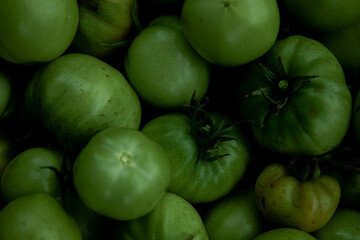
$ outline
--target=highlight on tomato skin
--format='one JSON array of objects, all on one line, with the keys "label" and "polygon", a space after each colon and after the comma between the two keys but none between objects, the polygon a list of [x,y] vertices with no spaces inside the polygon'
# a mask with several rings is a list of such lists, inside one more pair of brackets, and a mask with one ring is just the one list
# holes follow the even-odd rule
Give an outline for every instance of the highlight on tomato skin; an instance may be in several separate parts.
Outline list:
[{"label": "highlight on tomato skin", "polygon": [[322,240],[326,239],[353,240],[359,238],[360,190],[360,1],[348,0],[127,0],[36,0],[30,1],[2,0],[0,11],[0,239],[45,239],[175,240],[197,239],[206,240],[289,240]]}]

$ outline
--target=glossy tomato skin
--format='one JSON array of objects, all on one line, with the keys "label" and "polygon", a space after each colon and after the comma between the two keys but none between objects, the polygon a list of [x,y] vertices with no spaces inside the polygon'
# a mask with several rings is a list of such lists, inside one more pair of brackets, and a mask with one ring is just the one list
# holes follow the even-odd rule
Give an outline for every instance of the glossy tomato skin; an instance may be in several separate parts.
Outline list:
[{"label": "glossy tomato skin", "polygon": [[61,205],[52,197],[44,193],[39,193],[21,197],[14,200],[7,204],[0,212],[0,239],[4,240],[23,239],[44,239],[61,240],[65,239],[72,240],[80,240],[82,239],[80,230],[73,219],[66,213]]},{"label": "glossy tomato skin", "polygon": [[[317,41],[304,36],[296,35],[279,41],[258,61],[251,64],[238,85],[238,96],[240,104],[240,111],[243,117],[251,122],[250,126],[257,142],[274,152],[285,154],[314,156],[325,153],[337,146],[344,138],[349,128],[352,109],[352,97],[345,80],[344,72],[335,56],[323,45]],[[266,80],[265,75],[260,70],[260,63],[279,78],[272,83]],[[288,87],[283,93],[279,86],[280,80],[286,80]],[[286,76],[281,76],[279,58],[282,62],[286,72]],[[281,101],[282,105],[272,102],[269,98]],[[304,81],[302,77],[309,78]]]},{"label": "glossy tomato skin", "polygon": [[281,227],[289,227],[299,229],[306,232],[313,232],[318,230],[324,226],[333,215],[339,203],[341,190],[338,182],[335,178],[322,174],[318,179],[311,181],[301,181],[291,174],[287,167],[278,163],[273,163],[265,167],[256,180],[255,191],[256,202],[260,211],[267,220]]},{"label": "glossy tomato skin", "polygon": [[360,19],[360,2],[355,0],[320,0],[316,1],[308,0],[283,0],[285,8],[290,14],[307,27],[321,32],[332,32],[337,31],[346,27],[354,23]]},{"label": "glossy tomato skin", "polygon": [[169,240],[167,239],[177,240],[190,239],[205,240],[209,239],[202,220],[199,214],[191,204],[179,196],[168,191],[154,209],[150,213],[143,217],[132,221],[119,222],[116,227],[114,240],[141,240],[145,239],[150,240]]},{"label": "glossy tomato skin", "polygon": [[251,240],[263,231],[263,219],[256,204],[254,192],[254,188],[250,188],[234,192],[214,203],[206,212],[204,219],[204,224],[210,240],[231,240],[235,239],[240,240]]},{"label": "glossy tomato skin", "polygon": [[[228,155],[214,160],[208,160],[200,154],[200,150],[201,146],[192,131],[191,121],[187,115],[175,112],[162,115],[153,119],[146,123],[141,132],[160,144],[167,153],[170,161],[171,169],[171,182],[168,190],[179,195],[191,203],[198,203],[211,202],[224,196],[231,191],[234,187],[242,178],[250,160],[250,149],[247,140],[239,129],[235,127],[227,130],[222,136],[225,137],[232,137],[237,139],[224,142],[218,144],[215,151],[210,151],[215,145],[209,146],[202,150],[209,150],[211,157],[227,154]],[[223,118],[222,114],[214,113],[210,115],[214,125],[219,124]]]},{"label": "glossy tomato skin", "polygon": [[259,235],[252,240],[291,240],[316,240],[313,236],[303,231],[297,229],[291,228],[277,228],[265,232]]},{"label": "glossy tomato skin", "polygon": [[185,37],[196,51],[209,62],[222,66],[234,66],[246,64],[256,59],[264,54],[273,44],[276,40],[280,24],[280,17],[277,2],[273,0],[229,0],[225,1],[213,0],[188,0],[184,2],[181,14],[181,22]]},{"label": "glossy tomato skin", "polygon": [[84,54],[73,53],[64,55],[52,62],[38,69],[31,80],[26,89],[25,96],[25,105],[27,113],[34,119],[42,124],[45,128],[56,140],[61,145],[67,148],[69,152],[77,154],[92,136],[97,132],[108,127],[125,127],[136,129],[139,127],[141,118],[141,109],[140,102],[134,90],[120,72],[110,65],[92,56]]},{"label": "glossy tomato skin", "polygon": [[1,177],[1,193],[5,201],[9,202],[19,197],[37,193],[45,193],[50,195],[55,198],[61,198],[61,184],[56,172],[54,171],[61,171],[62,159],[63,157],[61,153],[57,151],[38,147],[30,148],[16,155],[7,165]]},{"label": "glossy tomato skin", "polygon": [[166,153],[159,144],[147,137],[138,130],[122,128],[107,128],[96,134],[82,150],[75,160],[73,171],[73,179],[76,190],[80,198],[84,203],[88,207],[98,214],[117,220],[131,220],[143,216],[151,211],[161,199],[167,190],[170,182],[170,167]]},{"label": "glossy tomato skin", "polygon": [[180,20],[178,16],[172,15],[166,15],[154,19],[145,29],[140,32],[132,42],[125,57],[125,65],[126,73],[130,82],[142,100],[153,107],[161,109],[177,109],[190,102],[192,95],[196,89],[196,99],[202,99],[207,91],[210,79],[210,64],[195,52],[186,40],[181,29]]},{"label": "glossy tomato skin", "polygon": [[63,54],[70,45],[75,35],[77,29],[79,18],[79,12],[76,0],[57,0],[53,1],[41,0],[32,1],[10,0],[4,0],[0,9],[0,57],[12,63],[27,64],[42,63],[51,61]]},{"label": "glossy tomato skin", "polygon": [[360,222],[360,212],[356,210],[349,208],[338,208],[328,223],[322,228],[316,232],[313,233],[313,236],[318,240],[336,239],[337,240],[352,240],[360,238],[360,232],[359,228]]}]

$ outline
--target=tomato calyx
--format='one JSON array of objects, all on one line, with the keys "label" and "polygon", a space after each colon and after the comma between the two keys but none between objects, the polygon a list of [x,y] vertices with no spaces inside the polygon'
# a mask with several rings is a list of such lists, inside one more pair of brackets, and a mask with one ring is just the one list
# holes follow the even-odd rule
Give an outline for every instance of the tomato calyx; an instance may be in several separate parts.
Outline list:
[{"label": "tomato calyx", "polygon": [[318,157],[307,157],[303,158],[297,157],[292,156],[288,165],[290,171],[295,177],[301,181],[315,181],[319,178],[321,174],[321,170],[319,166],[319,161],[320,161]]},{"label": "tomato calyx", "polygon": [[258,96],[262,96],[266,99],[273,104],[275,113],[278,114],[288,101],[289,97],[305,84],[309,82],[313,79],[318,77],[318,75],[298,75],[293,77],[289,77],[286,66],[279,55],[278,60],[279,75],[277,75],[266,66],[260,62],[257,65],[259,70],[264,77],[263,79],[268,83],[269,87],[262,87],[249,93],[245,95],[245,97]]},{"label": "tomato calyx", "polygon": [[195,98],[195,91],[189,105],[185,106],[185,110],[187,110],[187,115],[190,120],[191,129],[191,133],[195,138],[197,142],[200,149],[199,152],[199,159],[204,160],[210,162],[215,161],[224,157],[228,156],[230,154],[217,154],[220,144],[229,141],[234,140],[238,141],[237,138],[225,135],[225,132],[238,124],[238,122],[233,121],[229,121],[226,116],[220,121],[215,121],[210,117],[208,113],[204,108],[207,103],[208,103],[209,99],[205,97],[202,102]]}]

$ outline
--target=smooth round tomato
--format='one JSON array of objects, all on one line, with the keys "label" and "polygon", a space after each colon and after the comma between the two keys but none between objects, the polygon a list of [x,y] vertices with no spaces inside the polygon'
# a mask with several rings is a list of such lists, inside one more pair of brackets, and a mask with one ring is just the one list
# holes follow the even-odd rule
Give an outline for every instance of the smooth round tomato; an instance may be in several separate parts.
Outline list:
[{"label": "smooth round tomato", "polygon": [[16,198],[36,193],[46,193],[57,198],[61,197],[61,184],[56,172],[61,170],[62,158],[62,153],[44,148],[34,147],[35,148],[30,148],[16,155],[7,165],[1,177],[1,193],[5,201],[9,202]]},{"label": "smooth round tomato", "polygon": [[318,179],[310,181],[301,181],[292,174],[286,166],[278,163],[273,163],[265,167],[256,180],[255,191],[256,202],[260,211],[266,219],[280,227],[289,227],[299,229],[306,232],[313,232],[318,230],[324,226],[333,215],[339,204],[341,192],[340,186],[337,180],[330,176],[322,174]]},{"label": "smooth round tomato", "polygon": [[202,220],[196,209],[188,202],[179,196],[168,191],[154,209],[148,214],[143,217],[130,221],[123,221],[118,223],[115,229],[115,235],[114,240],[141,240],[145,239],[152,240],[181,240],[188,239],[207,240],[209,239]]},{"label": "smooth round tomato", "polygon": [[28,113],[31,117],[41,123],[50,134],[56,139],[58,143],[66,148],[70,153],[78,153],[91,137],[97,132],[108,127],[124,127],[136,129],[139,128],[141,117],[141,109],[140,102],[134,90],[124,77],[122,73],[110,65],[92,56],[84,54],[72,53],[60,57],[54,61],[44,65],[36,71],[26,89],[25,96],[25,106]]},{"label": "smooth round tomato", "polygon": [[284,4],[286,10],[296,19],[307,27],[314,29],[321,32],[332,32],[337,31],[341,29],[354,23],[360,19],[360,2],[356,0],[319,0],[315,1],[311,0],[281,0]]},{"label": "smooth round tomato", "polygon": [[263,231],[263,220],[255,201],[254,189],[252,188],[234,192],[215,203],[207,210],[203,219],[206,230],[211,240],[251,240]]},{"label": "smooth round tomato", "polygon": [[54,0],[50,1],[46,0],[24,1],[20,0],[2,0],[0,11],[0,57],[12,63],[28,64],[48,62],[60,56],[70,45],[74,37],[78,27],[79,15],[78,5],[76,0]]},{"label": "smooth round tomato", "polygon": [[277,228],[265,232],[259,235],[252,240],[316,240],[313,236],[303,231],[297,229],[291,228]]},{"label": "smooth round tomato", "polygon": [[80,198],[84,203],[88,207],[98,214],[118,220],[132,220],[143,216],[151,211],[158,203],[167,191],[170,181],[170,168],[168,158],[165,152],[159,144],[147,137],[139,131],[134,129],[120,128],[107,128],[93,136],[77,157],[74,164],[73,171],[73,179],[76,190]]},{"label": "smooth round tomato", "polygon": [[352,111],[352,96],[347,85],[342,68],[335,56],[324,45],[313,39],[303,36],[297,35],[288,37],[279,41],[260,59],[252,64],[244,71],[244,75],[238,85],[237,95],[240,103],[240,112],[243,118],[249,121],[252,132],[257,142],[271,151],[283,154],[312,156],[323,154],[333,149],[343,140],[349,129]]},{"label": "smooth round tomato", "polygon": [[90,2],[86,0],[78,0],[79,10],[79,26],[71,46],[73,51],[84,53],[103,59],[115,53],[120,48],[113,45],[122,41],[127,41],[134,24],[132,17],[132,6],[134,3],[137,8],[137,0],[121,0],[105,1],[99,0]]},{"label": "smooth round tomato", "polygon": [[147,122],[141,130],[141,132],[160,144],[166,152],[169,158],[171,167],[171,181],[168,191],[175,193],[192,203],[199,203],[210,202],[220,198],[229,193],[242,178],[250,160],[250,149],[247,140],[239,128],[235,125],[231,125],[231,121],[225,118],[219,113],[209,113],[209,119],[199,126],[195,126],[196,122],[190,117],[185,114],[177,112],[173,112],[159,116]]},{"label": "smooth round tomato", "polygon": [[209,63],[196,53],[186,40],[181,29],[180,18],[174,15],[165,15],[155,19],[143,30],[138,34],[132,42],[125,57],[125,66],[127,77],[135,90],[143,101],[154,107],[162,109],[175,109],[189,103],[195,90],[197,99],[202,99],[207,91],[210,79],[210,67]]},{"label": "smooth round tomato", "polygon": [[234,66],[246,64],[262,56],[265,52],[269,50],[276,40],[280,24],[280,18],[278,6],[276,0],[192,0],[186,0],[183,5],[181,16],[181,23],[184,34],[186,38],[194,49],[203,57],[211,63],[223,66]]},{"label": "smooth round tomato", "polygon": [[80,230],[73,219],[66,213],[61,205],[54,198],[47,194],[43,193],[39,193],[17,198],[6,205],[0,212],[0,239],[4,240],[25,239],[41,239],[64,240],[64,239],[71,240],[81,240],[82,238]]},{"label": "smooth round tomato", "polygon": [[330,239],[343,240],[349,240],[360,239],[360,228],[359,230],[360,222],[360,212],[356,210],[348,208],[338,208],[332,217],[326,225],[319,230],[313,233],[313,236],[318,240],[326,240]]}]

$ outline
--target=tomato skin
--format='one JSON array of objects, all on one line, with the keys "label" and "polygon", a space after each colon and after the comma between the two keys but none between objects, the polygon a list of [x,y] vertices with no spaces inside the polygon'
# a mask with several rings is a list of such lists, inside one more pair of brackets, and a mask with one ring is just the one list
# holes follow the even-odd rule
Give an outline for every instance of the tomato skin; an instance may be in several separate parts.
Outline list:
[{"label": "tomato skin", "polygon": [[327,223],[334,213],[339,203],[341,190],[338,182],[335,178],[322,174],[317,180],[311,181],[306,181],[302,182],[292,175],[288,169],[284,165],[276,163],[271,163],[261,172],[256,181],[255,190],[256,201],[259,209],[267,220],[280,226],[292,227],[307,232],[313,232],[318,230]]},{"label": "tomato skin", "polygon": [[61,171],[62,159],[62,155],[60,152],[44,148],[34,147],[35,148],[30,148],[16,155],[7,165],[1,177],[1,193],[5,201],[9,202],[19,197],[36,193],[45,193],[57,198],[61,198],[61,187],[60,180],[56,174],[54,169],[49,169],[54,167],[57,171]]},{"label": "tomato skin", "polygon": [[154,19],[145,29],[140,32],[132,42],[125,57],[125,68],[129,81],[142,100],[153,107],[161,109],[177,109],[189,103],[195,89],[197,99],[202,99],[206,93],[208,88],[210,77],[210,64],[197,54],[188,43],[183,35],[181,28],[179,16],[171,15],[166,15]]},{"label": "tomato skin", "polygon": [[143,217],[132,221],[119,222],[116,227],[114,240],[141,240],[145,239],[150,240],[169,240],[167,239],[177,240],[190,239],[205,240],[209,239],[202,220],[199,214],[191,204],[182,198],[175,194],[167,192],[155,208],[150,213]]},{"label": "tomato skin", "polygon": [[230,0],[226,1],[212,0],[186,0],[183,5],[181,15],[181,22],[185,37],[196,51],[209,62],[222,66],[236,66],[248,63],[256,59],[265,53],[273,44],[276,40],[280,24],[280,19],[278,6],[276,1],[272,0]]},{"label": "tomato skin", "polygon": [[255,201],[254,193],[254,189],[252,188],[240,191],[236,191],[214,203],[207,211],[204,217],[204,224],[210,240],[231,240],[235,239],[240,240],[251,240],[263,231],[263,220]]},{"label": "tomato skin", "polygon": [[277,229],[270,230],[263,233],[254,238],[253,240],[291,240],[316,240],[313,236],[303,231],[297,229],[289,228],[275,228]]},{"label": "tomato skin", "polygon": [[163,196],[168,188],[170,180],[170,169],[168,159],[164,150],[155,142],[137,130],[133,129],[119,128],[107,128],[96,134],[82,150],[76,159],[73,168],[73,179],[76,190],[80,198],[84,203],[88,207],[98,214],[117,220],[130,220],[138,218],[148,213],[153,209]]},{"label": "tomato skin", "polygon": [[285,8],[290,14],[307,27],[321,32],[332,32],[337,31],[346,27],[354,23],[360,19],[360,5],[359,1],[353,0],[320,0],[316,1],[308,0],[283,0]]},{"label": "tomato skin", "polygon": [[[192,132],[190,118],[184,114],[175,112],[162,115],[147,122],[141,130],[141,132],[160,144],[167,153],[170,161],[171,169],[171,181],[168,191],[175,193],[182,197],[191,203],[200,203],[211,202],[224,196],[231,191],[234,187],[242,178],[250,160],[250,149],[246,139],[242,134],[239,129],[235,127],[226,131],[223,136],[232,137],[239,139],[220,143],[218,145],[217,150],[213,151],[211,156],[229,154],[229,155],[213,161],[209,161],[200,155],[200,149],[201,145],[197,142],[196,137]],[[223,116],[217,113],[212,113],[211,118],[215,125],[220,123]],[[210,146],[208,151],[215,146]]]},{"label": "tomato skin", "polygon": [[52,197],[44,193],[39,193],[21,197],[14,200],[7,204],[0,212],[0,239],[4,240],[23,239],[44,239],[61,240],[65,239],[72,240],[80,240],[82,239],[80,230],[72,218],[66,213],[61,205]]},{"label": "tomato skin", "polygon": [[134,90],[120,72],[110,65],[92,56],[84,54],[72,53],[60,57],[54,61],[45,65],[36,71],[26,89],[25,96],[25,104],[26,110],[31,117],[42,124],[45,128],[56,140],[60,145],[66,147],[69,152],[77,154],[92,136],[97,132],[108,127],[126,127],[134,129],[138,129],[141,121],[141,108],[139,100]]},{"label": "tomato skin", "polygon": [[[338,145],[343,139],[349,129],[352,111],[352,97],[345,80],[344,72],[335,56],[323,45],[317,41],[304,36],[296,35],[284,39],[277,42],[259,61],[276,75],[280,76],[279,56],[287,71],[285,78],[289,85],[288,90],[297,89],[291,93],[287,93],[287,100],[280,110],[276,111],[277,106],[264,95],[259,95],[246,96],[260,89],[270,89],[276,91],[281,91],[280,87],[276,87],[280,81],[271,85],[260,71],[257,62],[252,63],[247,70],[242,80],[238,85],[238,97],[240,104],[240,112],[244,118],[252,123],[250,126],[257,142],[274,152],[283,154],[312,156],[326,153]],[[302,84],[300,80],[292,80],[301,76],[315,76]],[[298,83],[300,87],[296,89]],[[281,93],[276,92],[281,97]],[[282,96],[281,101],[285,101]]]},{"label": "tomato skin", "polygon": [[10,0],[3,0],[0,12],[0,57],[10,62],[20,64],[31,64],[48,62],[53,60],[63,54],[70,45],[75,35],[77,29],[79,17],[77,0],[57,0],[53,1],[41,0],[32,1]]},{"label": "tomato skin", "polygon": [[360,212],[356,210],[348,208],[338,208],[332,217],[326,225],[318,231],[313,233],[313,236],[318,240],[336,239],[337,240],[352,240],[360,238],[360,232],[359,228],[360,222]]},{"label": "tomato skin", "polygon": [[79,26],[71,46],[75,52],[82,52],[96,57],[102,59],[104,59],[115,53],[120,48],[115,46],[111,47],[102,46],[101,44],[113,44],[128,40],[131,31],[134,25],[131,15],[131,8],[134,1],[137,10],[137,0],[125,0],[107,1],[99,0],[91,2],[83,0],[78,0],[79,8]]}]

